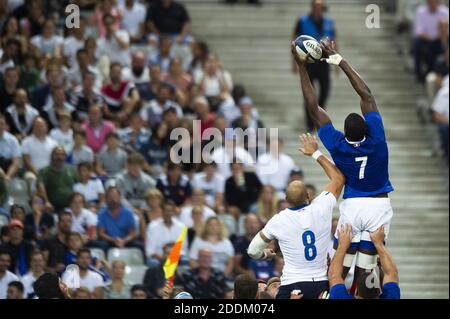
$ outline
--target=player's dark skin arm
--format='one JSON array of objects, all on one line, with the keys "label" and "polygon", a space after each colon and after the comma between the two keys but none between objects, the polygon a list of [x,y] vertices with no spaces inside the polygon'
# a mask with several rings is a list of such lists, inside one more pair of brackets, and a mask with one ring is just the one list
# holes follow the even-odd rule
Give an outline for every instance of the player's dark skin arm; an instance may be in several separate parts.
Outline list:
[{"label": "player's dark skin arm", "polygon": [[[342,59],[339,66],[343,71],[349,79],[354,89],[361,98],[360,104],[362,113],[365,114],[371,112],[379,112],[375,99],[369,87],[361,77],[345,59]],[[337,54],[336,47],[335,43],[326,40],[322,40],[321,45],[322,49],[326,56],[330,57],[329,56]]]},{"label": "player's dark skin arm", "polygon": [[313,121],[316,127],[319,128],[326,124],[331,123],[331,119],[330,118],[324,109],[319,106],[317,98],[306,68],[308,56],[307,55],[305,59],[301,59],[298,55],[295,48],[295,44],[293,41],[291,44],[291,51],[294,58],[298,66],[300,75],[300,84],[306,103],[307,110]]}]

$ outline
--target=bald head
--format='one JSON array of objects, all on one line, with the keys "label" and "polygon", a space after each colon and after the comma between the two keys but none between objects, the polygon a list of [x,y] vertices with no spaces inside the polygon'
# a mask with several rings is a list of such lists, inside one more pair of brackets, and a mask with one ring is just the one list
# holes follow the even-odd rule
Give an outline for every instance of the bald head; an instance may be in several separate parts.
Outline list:
[{"label": "bald head", "polygon": [[286,199],[289,204],[294,207],[297,206],[301,205],[306,204],[309,202],[309,198],[307,189],[304,183],[300,181],[292,181],[288,186],[286,193]]}]

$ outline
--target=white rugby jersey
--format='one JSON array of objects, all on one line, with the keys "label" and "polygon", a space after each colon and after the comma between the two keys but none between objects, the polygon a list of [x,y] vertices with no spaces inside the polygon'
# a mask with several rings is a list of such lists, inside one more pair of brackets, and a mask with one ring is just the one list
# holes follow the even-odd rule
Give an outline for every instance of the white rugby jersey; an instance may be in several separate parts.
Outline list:
[{"label": "white rugby jersey", "polygon": [[334,195],[329,192],[322,192],[311,204],[287,209],[282,211],[270,220],[262,231],[265,236],[271,240],[278,240],[281,251],[283,255],[285,264],[281,280],[281,286],[289,285],[294,283],[327,280],[327,252],[331,230],[332,213],[337,201]]}]

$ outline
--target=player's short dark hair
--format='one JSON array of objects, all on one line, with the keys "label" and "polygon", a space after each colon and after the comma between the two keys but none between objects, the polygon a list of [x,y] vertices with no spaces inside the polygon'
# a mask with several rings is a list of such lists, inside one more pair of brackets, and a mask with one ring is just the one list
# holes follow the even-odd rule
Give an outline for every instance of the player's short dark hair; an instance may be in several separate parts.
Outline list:
[{"label": "player's short dark hair", "polygon": [[65,299],[64,295],[61,290],[59,286],[59,277],[54,273],[45,273],[36,280],[33,284],[33,288],[36,295],[39,299]]},{"label": "player's short dark hair", "polygon": [[356,142],[363,140],[366,134],[366,124],[364,118],[360,115],[356,113],[352,113],[347,116],[347,117],[344,124],[345,136],[349,141]]},{"label": "player's short dark hair", "polygon": [[13,281],[8,284],[8,287],[16,287],[19,291],[19,292],[23,294],[24,290],[24,284],[23,286],[22,282],[18,281]]},{"label": "player's short dark hair", "polygon": [[234,299],[256,299],[256,298],[258,291],[258,281],[254,277],[244,274],[243,275],[239,275],[236,279],[234,285]]},{"label": "player's short dark hair", "polygon": [[[375,299],[379,298],[380,294],[380,290],[375,283],[373,283],[371,278],[368,277],[375,275],[372,273],[374,272],[365,272],[361,274],[360,274],[357,279],[357,295],[362,298],[365,299]],[[378,277],[375,276],[375,280],[379,280]],[[370,283],[374,284],[372,285],[368,284]]]}]

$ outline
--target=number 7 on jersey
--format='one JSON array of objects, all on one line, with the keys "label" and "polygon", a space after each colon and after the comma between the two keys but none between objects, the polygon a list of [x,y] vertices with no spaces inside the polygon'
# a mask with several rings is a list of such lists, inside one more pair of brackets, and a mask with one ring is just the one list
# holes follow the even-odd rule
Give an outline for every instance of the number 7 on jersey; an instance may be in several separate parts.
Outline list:
[{"label": "number 7 on jersey", "polygon": [[367,156],[363,157],[359,157],[355,158],[355,162],[362,162],[360,167],[359,176],[359,180],[364,179],[365,175],[365,169],[367,164],[368,158]]}]

